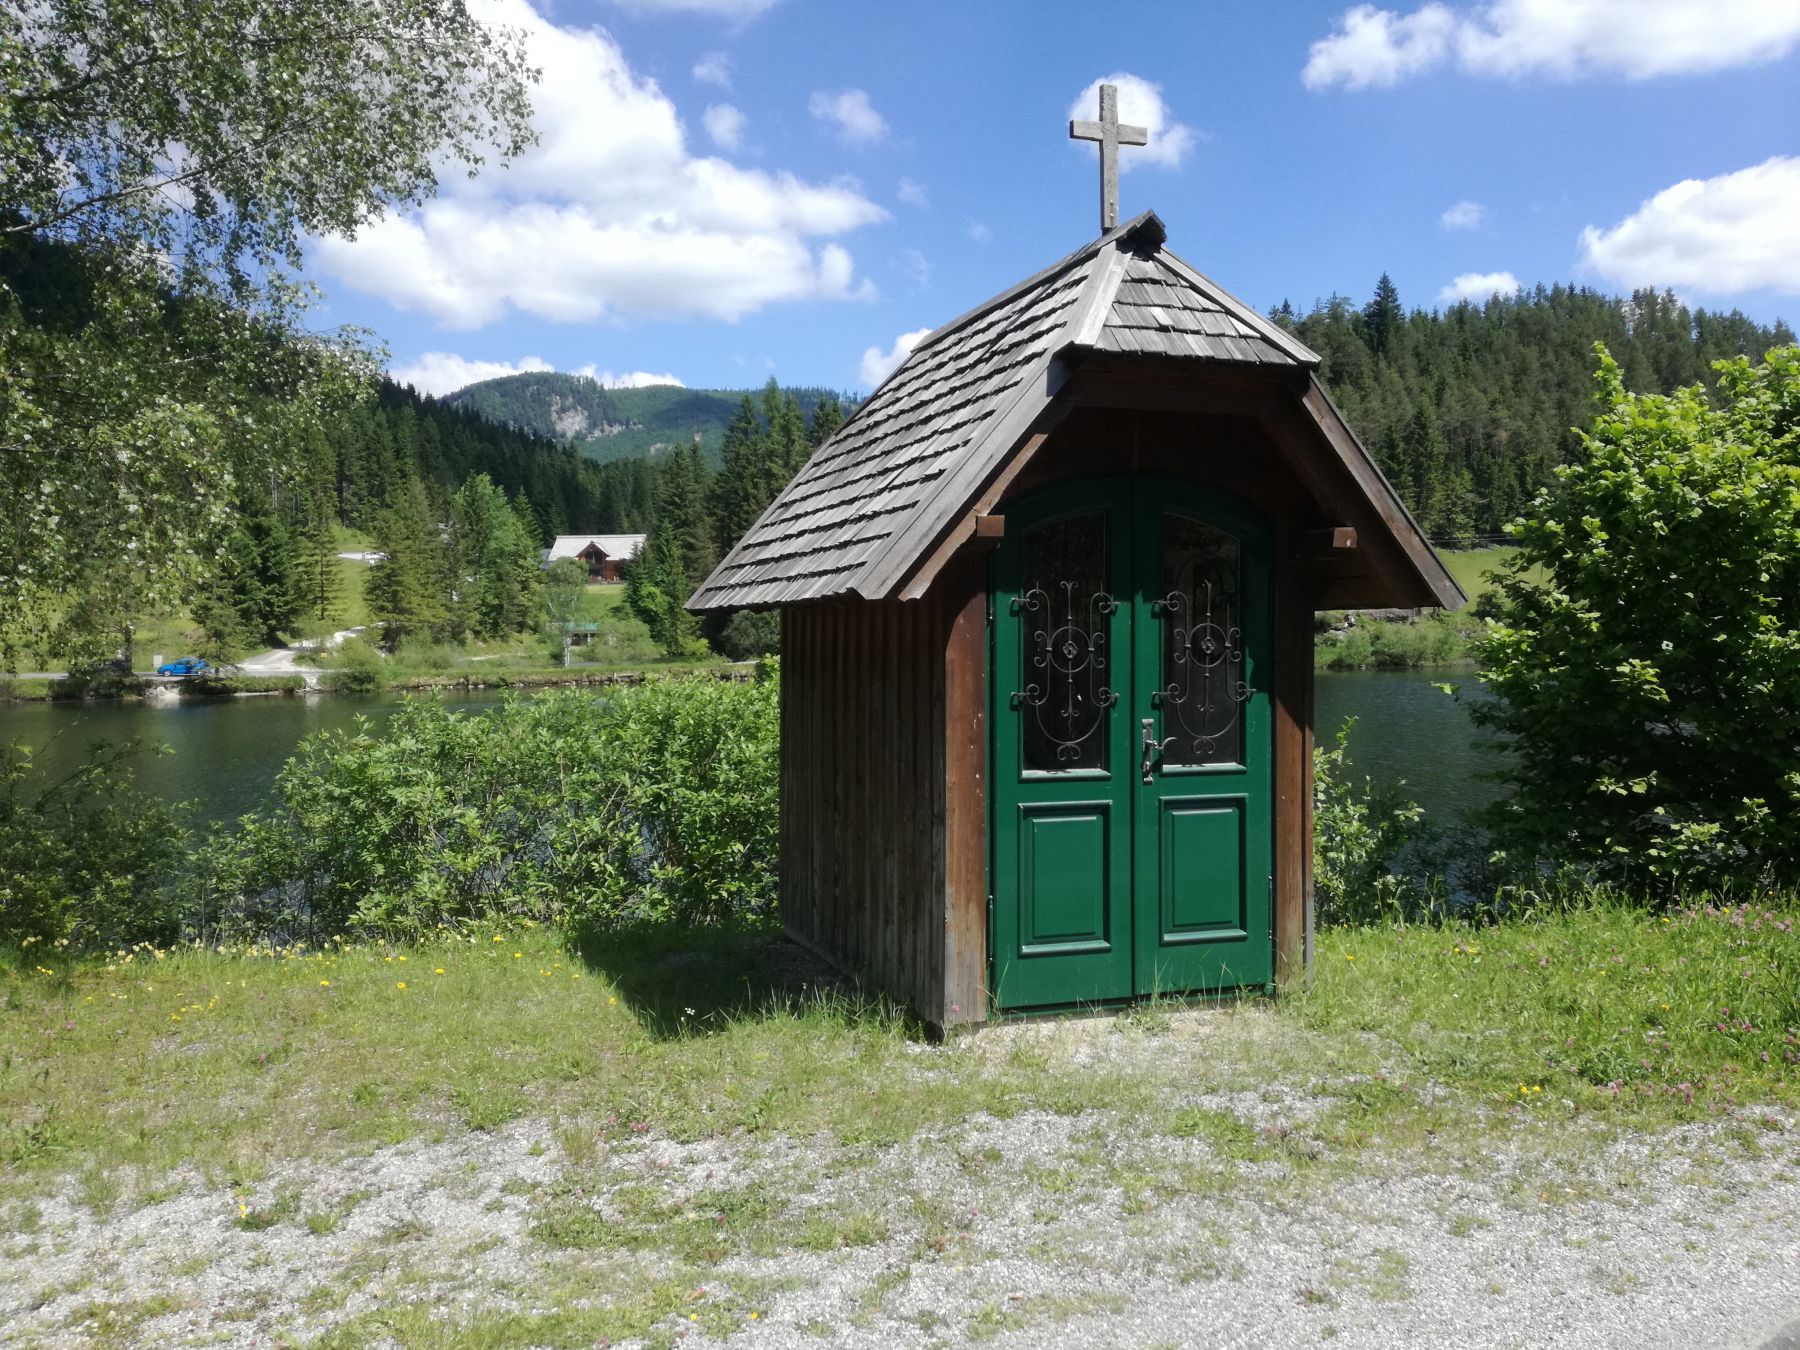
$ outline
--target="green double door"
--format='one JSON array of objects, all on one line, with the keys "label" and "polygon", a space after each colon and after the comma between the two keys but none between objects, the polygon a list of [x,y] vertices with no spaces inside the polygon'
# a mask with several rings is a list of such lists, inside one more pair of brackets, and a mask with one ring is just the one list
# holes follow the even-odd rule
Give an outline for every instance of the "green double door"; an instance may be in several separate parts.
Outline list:
[{"label": "green double door", "polygon": [[1153,477],[1108,476],[1050,488],[1008,509],[1004,542],[996,560],[991,691],[992,988],[997,1008],[1046,1008],[1265,984],[1272,979],[1271,876],[1270,546],[1266,523],[1242,502],[1189,484]]}]

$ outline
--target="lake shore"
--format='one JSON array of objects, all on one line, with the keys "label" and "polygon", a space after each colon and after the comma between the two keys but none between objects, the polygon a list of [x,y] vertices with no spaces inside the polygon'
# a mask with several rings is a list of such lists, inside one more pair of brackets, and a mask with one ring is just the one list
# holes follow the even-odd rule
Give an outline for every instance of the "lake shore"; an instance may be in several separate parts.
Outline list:
[{"label": "lake shore", "polygon": [[332,686],[328,671],[276,676],[230,675],[215,679],[154,680],[143,676],[109,675],[102,680],[84,681],[77,678],[24,678],[0,676],[0,703],[83,702],[207,701],[235,697],[364,695],[374,692],[426,693],[564,687],[598,687],[641,684],[648,679],[694,675],[731,680],[751,678],[755,663],[707,662],[612,668],[573,666],[564,668],[471,670],[426,674],[406,674],[387,679],[369,688],[340,688]]}]

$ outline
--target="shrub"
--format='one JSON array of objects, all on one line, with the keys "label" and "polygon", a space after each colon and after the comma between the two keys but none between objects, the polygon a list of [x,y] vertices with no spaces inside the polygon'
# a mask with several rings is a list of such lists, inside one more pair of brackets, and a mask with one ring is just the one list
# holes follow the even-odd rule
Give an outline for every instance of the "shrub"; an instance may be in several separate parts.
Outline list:
[{"label": "shrub", "polygon": [[393,652],[392,661],[409,673],[418,672],[440,673],[449,671],[459,650],[433,640],[428,633],[411,633],[402,637]]},{"label": "shrub", "polygon": [[1479,650],[1494,700],[1473,706],[1477,721],[1505,734],[1512,794],[1491,816],[1498,838],[1528,867],[1543,859],[1575,861],[1601,880],[1656,890],[1800,877],[1800,347],[1773,350],[1760,367],[1743,360],[1718,363],[1718,405],[1698,385],[1664,397],[1627,394],[1614,361],[1599,347],[1602,411],[1580,451],[1514,528],[1521,546],[1500,577],[1497,621]]},{"label": "shrub", "polygon": [[621,605],[605,612],[599,619],[599,629],[590,643],[572,649],[573,660],[581,663],[609,665],[642,665],[662,660],[663,652],[645,624]]},{"label": "shrub", "polygon": [[378,693],[387,683],[385,660],[377,645],[360,635],[348,639],[321,655],[321,686],[328,691],[342,693]]},{"label": "shrub", "polygon": [[134,673],[103,666],[83,671],[72,671],[68,675],[49,681],[51,699],[72,701],[84,699],[117,698],[141,692],[144,681]]},{"label": "shrub", "polygon": [[108,947],[136,940],[167,941],[178,933],[181,918],[169,884],[185,854],[188,835],[178,809],[134,787],[131,761],[150,751],[140,743],[95,743],[79,767],[53,778],[39,766],[30,747],[15,741],[0,750],[0,940]]},{"label": "shrub", "polygon": [[1316,666],[1327,669],[1412,669],[1453,663],[1469,657],[1468,623],[1459,616],[1433,611],[1410,621],[1363,620],[1345,631],[1321,634],[1315,650]]},{"label": "shrub", "polygon": [[187,681],[183,688],[184,694],[191,696],[224,696],[246,693],[295,693],[305,690],[305,679],[298,675],[249,675],[213,670]]},{"label": "shrub", "polygon": [[734,661],[747,661],[779,653],[781,626],[779,613],[740,611],[732,616],[719,634],[718,646],[723,655]]},{"label": "shrub", "polygon": [[703,925],[758,912],[772,900],[776,843],[778,693],[774,680],[742,685],[695,678],[592,693],[562,690],[479,714],[452,713],[430,700],[411,700],[378,733],[366,720],[353,732],[326,732],[305,742],[277,780],[278,806],[215,836],[202,852],[200,893],[212,922],[245,933],[323,938],[349,931],[403,937],[474,920],[503,917],[611,926],[648,919]]},{"label": "shrub", "polygon": [[1442,887],[1402,871],[1403,856],[1424,838],[1423,811],[1396,788],[1377,789],[1366,777],[1357,782],[1346,776],[1345,749],[1356,719],[1350,717],[1339,729],[1330,748],[1314,747],[1314,886],[1317,920],[1320,928],[1381,923],[1404,923],[1442,910]]}]

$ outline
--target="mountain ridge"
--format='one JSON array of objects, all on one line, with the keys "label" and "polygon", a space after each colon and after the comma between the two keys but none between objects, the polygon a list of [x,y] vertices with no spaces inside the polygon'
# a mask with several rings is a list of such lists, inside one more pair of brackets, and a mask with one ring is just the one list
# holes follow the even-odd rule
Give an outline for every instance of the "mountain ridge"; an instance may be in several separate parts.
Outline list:
[{"label": "mountain ridge", "polygon": [[[700,389],[670,384],[611,389],[589,376],[557,372],[524,372],[480,381],[441,397],[440,402],[472,412],[491,422],[573,446],[586,458],[600,465],[621,459],[654,458],[667,450],[699,440],[703,456],[715,469],[720,464],[724,430],[744,397],[760,400],[761,389]],[[825,398],[836,398],[848,408],[856,401],[840,392],[816,387],[783,388],[795,396],[805,417]]]}]

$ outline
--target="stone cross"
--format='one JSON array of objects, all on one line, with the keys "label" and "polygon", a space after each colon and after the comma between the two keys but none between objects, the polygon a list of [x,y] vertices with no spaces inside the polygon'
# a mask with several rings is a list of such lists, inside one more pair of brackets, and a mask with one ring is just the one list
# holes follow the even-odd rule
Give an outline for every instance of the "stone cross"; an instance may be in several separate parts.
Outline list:
[{"label": "stone cross", "polygon": [[1144,146],[1149,141],[1147,128],[1120,124],[1118,120],[1116,86],[1102,83],[1099,90],[1100,118],[1099,122],[1073,119],[1070,123],[1070,138],[1100,142],[1101,206],[1102,233],[1118,225],[1118,149],[1121,145]]}]

